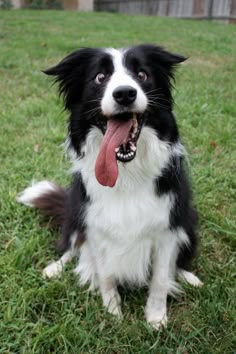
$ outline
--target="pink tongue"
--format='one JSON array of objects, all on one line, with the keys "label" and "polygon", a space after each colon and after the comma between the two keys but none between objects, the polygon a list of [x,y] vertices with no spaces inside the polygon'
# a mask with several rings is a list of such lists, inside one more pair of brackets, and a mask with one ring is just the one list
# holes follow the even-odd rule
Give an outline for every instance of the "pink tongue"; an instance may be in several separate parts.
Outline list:
[{"label": "pink tongue", "polygon": [[96,162],[95,169],[95,174],[98,181],[101,185],[106,186],[113,187],[115,184],[118,177],[118,169],[115,150],[118,147],[122,144],[127,142],[131,128],[133,124],[132,119],[128,120],[130,121],[123,122],[112,119],[109,119],[107,125],[107,129],[104,137],[102,143]]}]

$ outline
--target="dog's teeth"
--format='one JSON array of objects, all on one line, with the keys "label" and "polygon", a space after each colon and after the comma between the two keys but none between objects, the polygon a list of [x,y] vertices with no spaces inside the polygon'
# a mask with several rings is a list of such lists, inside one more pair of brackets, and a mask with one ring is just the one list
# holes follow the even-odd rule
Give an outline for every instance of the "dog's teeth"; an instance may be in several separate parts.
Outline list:
[{"label": "dog's teeth", "polygon": [[120,149],[118,146],[116,149],[115,147],[115,152],[119,152],[119,148]]},{"label": "dog's teeth", "polygon": [[136,128],[138,127],[138,123],[136,118],[134,119],[133,120],[133,127]]},{"label": "dog's teeth", "polygon": [[131,145],[130,148],[134,153],[136,150],[136,146],[135,145]]}]

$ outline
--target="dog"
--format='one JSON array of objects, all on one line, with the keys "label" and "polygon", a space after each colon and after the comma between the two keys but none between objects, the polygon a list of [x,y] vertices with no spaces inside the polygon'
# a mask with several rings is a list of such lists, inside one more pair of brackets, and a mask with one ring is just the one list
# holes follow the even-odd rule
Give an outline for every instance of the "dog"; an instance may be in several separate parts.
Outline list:
[{"label": "dog", "polygon": [[202,286],[201,282],[197,276],[190,272],[191,263],[196,254],[198,242],[197,229],[197,214],[192,205],[191,190],[185,170],[185,150],[180,140],[176,119],[173,110],[172,88],[175,68],[187,58],[177,54],[173,54],[158,46],[150,44],[144,44],[120,49],[82,48],[69,55],[55,66],[43,72],[54,77],[59,86],[59,93],[63,98],[65,109],[69,111],[68,134],[66,144],[72,160],[72,183],[68,190],[46,180],[32,185],[24,190],[17,198],[19,202],[29,206],[38,208],[60,228],[60,237],[58,246],[63,255],[60,259],[49,264],[43,271],[43,275],[49,278],[60,275],[65,265],[75,256],[80,256],[75,272],[83,285],[88,284],[91,291],[99,289],[104,305],[110,313],[122,317],[121,301],[117,285],[127,284],[138,286],[149,285],[149,291],[145,312],[147,322],[156,330],[167,324],[167,294],[175,295],[180,289],[176,279],[181,279],[195,286]]}]

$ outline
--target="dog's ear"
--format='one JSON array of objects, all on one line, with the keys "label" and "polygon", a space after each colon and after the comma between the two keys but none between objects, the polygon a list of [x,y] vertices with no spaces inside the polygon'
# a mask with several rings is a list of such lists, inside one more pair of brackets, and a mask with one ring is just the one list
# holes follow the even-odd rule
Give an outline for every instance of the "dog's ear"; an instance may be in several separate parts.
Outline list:
[{"label": "dog's ear", "polygon": [[48,75],[56,76],[60,77],[61,75],[65,76],[66,74],[70,74],[71,70],[73,70],[74,67],[78,61],[80,54],[83,50],[82,49],[74,52],[65,57],[65,58],[56,65],[48,69],[41,71],[44,73]]},{"label": "dog's ear", "polygon": [[188,59],[187,58],[179,54],[174,54],[162,49],[160,50],[159,48],[158,52],[158,56],[161,63],[172,66],[183,62]]},{"label": "dog's ear", "polygon": [[54,76],[59,75],[60,70],[61,72],[62,66],[60,62],[59,64],[55,66],[48,69],[41,71],[47,75],[51,75]]},{"label": "dog's ear", "polygon": [[79,102],[83,92],[84,83],[86,79],[86,74],[91,61],[95,54],[95,49],[87,48],[83,48],[70,54],[55,66],[54,66],[42,72],[46,74],[55,77],[55,81],[59,86],[59,94],[63,96],[65,108],[69,109],[73,105]]},{"label": "dog's ear", "polygon": [[174,54],[168,51],[167,51],[161,47],[153,45],[147,45],[146,50],[145,50],[147,53],[152,59],[154,61],[157,63],[159,63],[164,67],[170,68],[175,66],[180,63],[186,60],[187,58],[179,54]]}]

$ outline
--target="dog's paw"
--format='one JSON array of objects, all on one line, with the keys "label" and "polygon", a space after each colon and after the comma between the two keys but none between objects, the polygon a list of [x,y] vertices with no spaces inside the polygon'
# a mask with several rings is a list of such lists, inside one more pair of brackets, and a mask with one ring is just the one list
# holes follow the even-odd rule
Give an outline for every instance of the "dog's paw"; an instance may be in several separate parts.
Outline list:
[{"label": "dog's paw", "polygon": [[42,274],[44,278],[54,278],[60,276],[63,270],[63,266],[62,262],[55,262],[57,261],[50,263],[48,266],[43,269]]},{"label": "dog's paw", "polygon": [[107,294],[107,298],[105,300],[103,297],[103,302],[105,307],[106,307],[108,312],[113,315],[117,317],[118,319],[122,319],[121,303],[121,299],[119,294],[118,291],[111,292],[114,294]]},{"label": "dog's paw", "polygon": [[160,306],[157,302],[157,304],[150,303],[150,301],[149,301],[146,306],[145,311],[146,319],[148,323],[153,329],[158,330],[162,328],[167,326],[167,310],[165,306]]},{"label": "dog's paw", "polygon": [[181,270],[178,271],[178,277],[182,280],[195,287],[199,287],[203,286],[203,282],[195,275],[192,273],[181,269]]},{"label": "dog's paw", "polygon": [[167,314],[161,315],[156,314],[155,316],[151,315],[150,316],[146,316],[147,321],[150,326],[155,330],[159,330],[164,327],[167,327]]},{"label": "dog's paw", "polygon": [[112,300],[107,307],[107,311],[111,314],[117,317],[118,319],[122,319],[123,315],[122,316],[121,306],[116,300],[114,301]]}]

